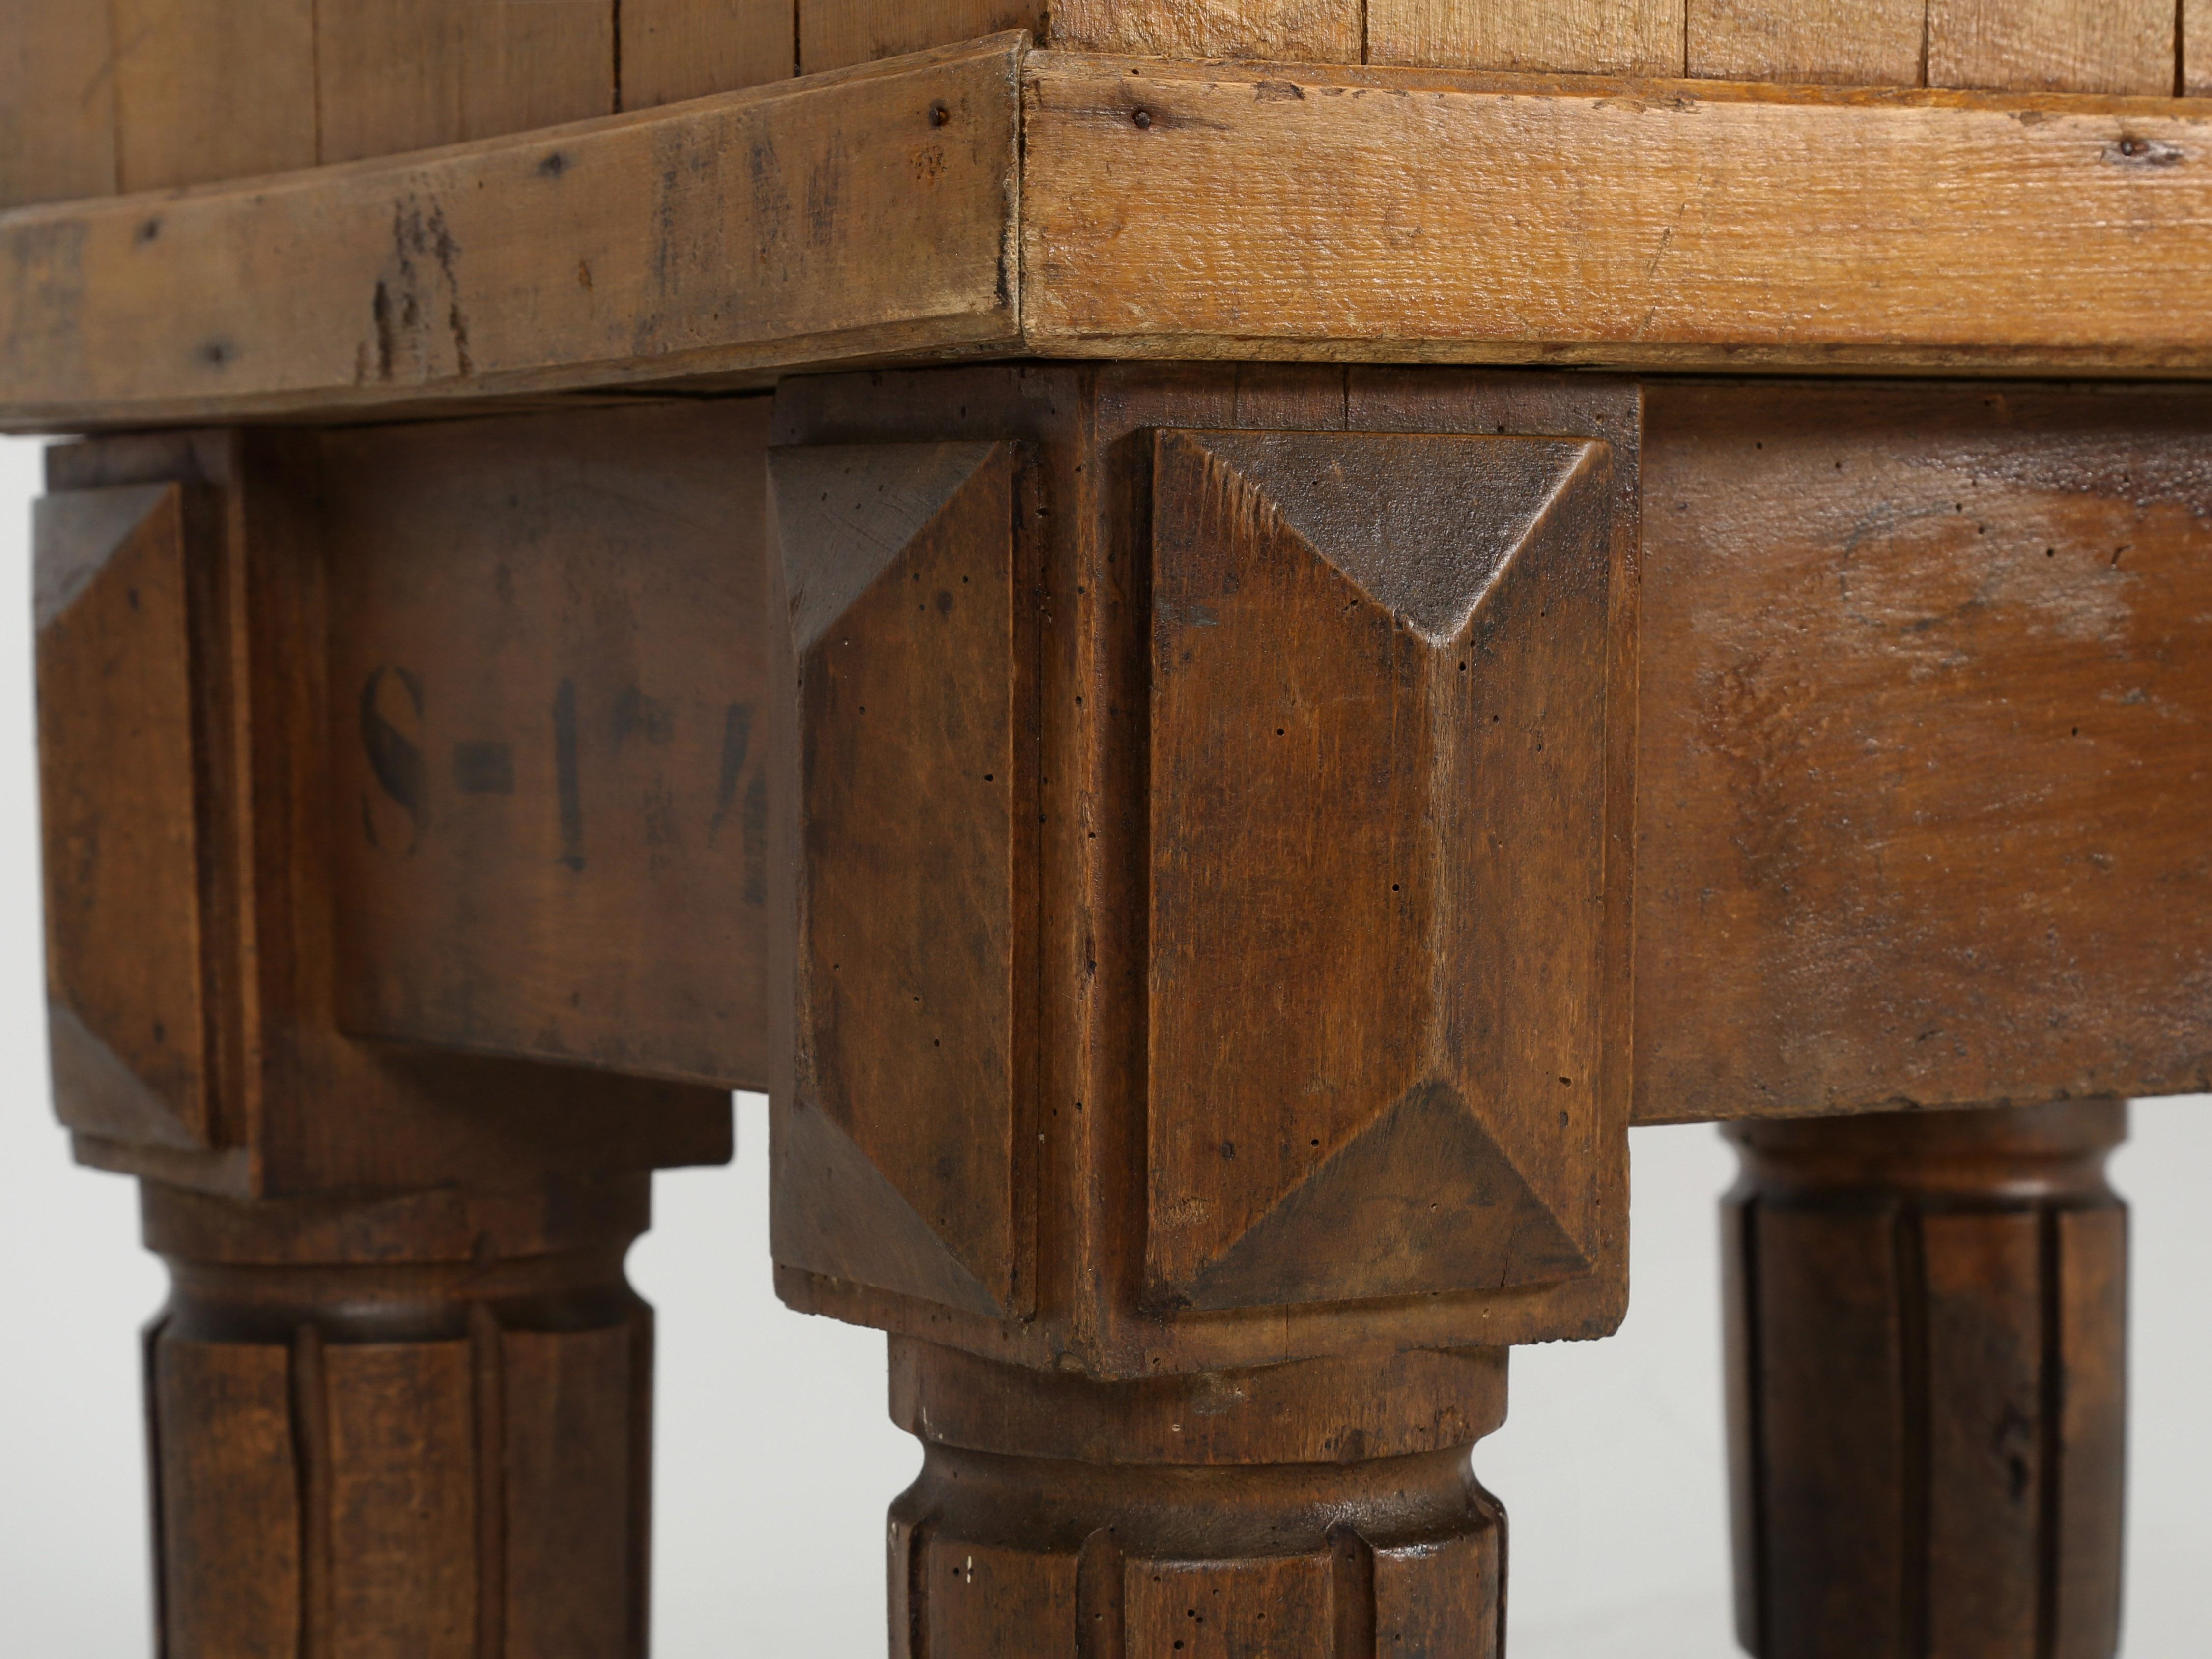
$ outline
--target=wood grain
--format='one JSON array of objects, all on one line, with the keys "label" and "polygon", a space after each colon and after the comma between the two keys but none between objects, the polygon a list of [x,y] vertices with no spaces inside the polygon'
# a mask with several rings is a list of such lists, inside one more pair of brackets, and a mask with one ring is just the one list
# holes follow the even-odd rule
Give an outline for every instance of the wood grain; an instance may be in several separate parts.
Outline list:
[{"label": "wood grain", "polygon": [[155,1454],[161,1651],[180,1659],[299,1659],[304,1656],[530,1656],[532,1659],[645,1659],[644,1546],[650,1454],[650,1315],[622,1280],[623,1255],[646,1221],[646,1178],[630,1176],[478,1190],[245,1204],[149,1185],[144,1199],[147,1242],[168,1261],[173,1293],[149,1340],[148,1404]]},{"label": "wood grain", "polygon": [[1486,70],[1581,72],[1674,78],[1684,75],[1684,0],[1367,0],[1365,61],[1373,64]]},{"label": "wood grain", "polygon": [[302,1619],[301,1516],[289,1350],[283,1345],[196,1341],[157,1331],[150,1341],[148,1417],[152,1431],[157,1511],[153,1519],[157,1547],[161,1650],[182,1659],[297,1659]]},{"label": "wood grain", "polygon": [[2208,606],[2203,461],[2212,408],[2190,392],[1743,386],[1652,389],[1644,550],[1647,600],[1639,783],[1638,1084],[1639,1119],[1808,1113],[1922,1103],[2194,1091],[2211,1069],[2212,868],[2194,825],[2212,688],[2189,620]]},{"label": "wood grain", "polygon": [[1737,81],[1823,83],[1875,87],[1921,86],[1929,0],[1854,0],[1840,6],[1817,0],[1686,0],[1686,72],[1692,76]]},{"label": "wood grain", "polygon": [[2127,1443],[2128,1217],[2118,1203],[2065,1211],[2055,1217],[2049,1251],[2056,1264],[2056,1355],[2064,1379],[2059,1395],[2057,1498],[2052,1564],[2056,1580],[2049,1618],[2054,1653],[2092,1659],[2118,1650],[2122,1621]]},{"label": "wood grain", "polygon": [[1217,58],[1289,63],[1358,64],[1362,60],[1363,0],[1060,0],[1051,8],[1051,40],[1055,48],[1168,58]]},{"label": "wood grain", "polygon": [[2164,0],[1929,0],[1927,10],[1927,83],[1934,86],[2165,96],[2176,92],[2176,7]]},{"label": "wood grain", "polygon": [[797,0],[797,45],[799,73],[811,74],[1018,29],[1042,39],[1046,28],[1046,9],[1042,0]]},{"label": "wood grain", "polygon": [[324,441],[319,534],[331,571],[331,718],[339,1021],[356,1034],[735,1087],[763,1087],[769,1078],[767,879],[769,702],[764,479],[767,401],[735,399],[438,426],[404,425],[334,433]]},{"label": "wood grain", "polygon": [[312,0],[112,0],[118,186],[125,192],[256,176],[310,167],[316,161],[315,8]]},{"label": "wood grain", "polygon": [[[996,343],[1042,356],[1389,356],[1626,365],[2185,373],[2212,362],[2209,225],[2198,174],[2206,120],[2166,100],[2039,107],[2036,100],[1963,92],[1890,97],[1701,85],[1652,99],[1649,85],[1577,76],[1533,81],[1419,70],[1239,70],[1033,53],[1016,191],[1016,41],[1000,41],[585,127],[551,145],[535,137],[176,200],[18,209],[0,223],[0,424],[19,428],[377,407],[421,413],[433,403],[688,377],[711,388],[792,367]],[[725,199],[711,159],[755,144],[778,159],[762,190]],[[799,214],[812,155],[836,177],[839,214]],[[701,160],[667,176],[653,156],[671,144]],[[258,304],[262,282],[282,282],[295,306]]]},{"label": "wood grain", "polygon": [[645,1589],[631,1526],[648,1511],[647,1466],[635,1455],[635,1431],[651,1432],[650,1400],[635,1390],[635,1331],[626,1323],[580,1331],[506,1330],[500,1333],[504,1632],[507,1651],[556,1659],[588,1659],[641,1650],[637,1637]]},{"label": "wood grain", "polygon": [[[1602,441],[1613,467],[1613,557],[1632,553],[1638,405],[1632,388],[1597,378],[1293,367],[1123,364],[1007,367],[793,380],[779,391],[776,435],[782,453],[889,446],[1030,446],[1042,506],[1037,632],[1037,875],[1035,1318],[992,1316],[941,1285],[903,1294],[842,1267],[823,1250],[779,1257],[779,1292],[797,1306],[1036,1366],[1073,1362],[1095,1376],[1125,1376],[1249,1366],[1308,1357],[1602,1333],[1618,1318],[1626,1198],[1611,1140],[1626,1112],[1629,1001],[1626,891],[1601,884],[1601,1076],[1576,1076],[1587,1134],[1558,1124],[1559,1104],[1519,1120],[1522,1097],[1510,1088],[1480,1103],[1501,1136],[1565,1136],[1566,1151],[1529,1169],[1571,1217],[1569,1187],[1589,1194],[1577,1243],[1592,1265],[1586,1273],[1509,1289],[1472,1272],[1447,1291],[1379,1303],[1276,1301],[1178,1307],[1147,1294],[1154,1206],[1146,1174],[1151,1126],[1153,836],[1146,726],[1158,609],[1151,586],[1170,565],[1155,538],[1156,433],[1170,428],[1224,446],[1289,434],[1327,456],[1333,434],[1521,435]],[[779,1218],[796,1211],[831,1237],[915,1237],[890,1224],[910,1202],[879,1188],[799,1176],[823,1140],[793,1146],[792,1112],[779,1119]],[[1358,1291],[1358,1270],[1310,1227],[1271,1266],[1259,1251],[1231,1304],[1255,1286],[1280,1299],[1301,1276]],[[1187,1000],[1254,1007],[1246,969],[1231,952],[1197,955],[1182,976]],[[1267,1199],[1212,1177],[1194,1134],[1175,1145],[1194,1154],[1174,1196],[1267,1208]],[[1624,809],[1631,792],[1632,705],[1608,710],[1607,800]],[[1634,684],[1631,615],[1608,622],[1610,688]],[[1481,1037],[1470,1038],[1469,1075],[1526,1078]],[[1387,1115],[1391,1058],[1367,1056],[1370,1115]],[[1261,1170],[1276,1156],[1277,1103],[1256,1091]],[[1548,651],[1561,639],[1531,627],[1505,632],[1511,650]],[[1553,934],[1589,941],[1589,919],[1546,914]],[[1273,1167],[1281,1172],[1313,1156],[1309,1128]],[[1206,730],[1201,698],[1178,705],[1186,736]],[[1241,686],[1215,714],[1224,734],[1241,721]],[[826,1221],[826,1197],[842,1188],[863,1201]],[[1220,1170],[1219,1139],[1248,1146],[1243,1124],[1216,1134],[1209,1168]],[[1295,502],[1297,468],[1261,473]],[[1164,1073],[1178,1102],[1203,1102],[1187,1079]],[[1576,654],[1571,695],[1583,696],[1591,664]],[[1346,1105],[1329,1132],[1349,1131],[1356,1113]],[[1346,560],[1353,537],[1322,537]],[[1300,1097],[1281,1115],[1323,1110]],[[1377,1044],[1403,1034],[1409,1018],[1381,1030]],[[903,913],[895,885],[884,917]]]},{"label": "wood grain", "polygon": [[623,0],[618,16],[620,33],[620,108],[639,110],[786,79],[796,71],[794,0]]},{"label": "wood grain", "polygon": [[1370,353],[1647,364],[2174,365],[2205,352],[2177,319],[2198,312],[2188,271],[2212,267],[2195,252],[2205,124],[2162,105],[2060,113],[1975,96],[1879,100],[1861,95],[1623,97],[1565,81],[1507,92],[1432,71],[1332,71],[1293,81],[1247,71],[1115,64],[1043,53],[1032,58],[1023,212],[1025,335],[1044,353],[1348,356]]},{"label": "wood grain", "polygon": [[0,46],[0,209],[34,203],[107,194],[118,189],[111,14],[105,5],[28,3],[11,10],[6,40]]},{"label": "wood grain", "polygon": [[2202,97],[2212,92],[2212,0],[2182,0],[2179,21],[2179,40],[2177,53],[2179,67],[2179,94],[2187,97]]},{"label": "wood grain", "polygon": [[796,669],[790,809],[795,815],[795,1070],[778,1109],[775,1243],[779,1258],[848,1279],[992,1314],[1012,1313],[1034,1297],[1036,854],[1035,507],[1020,453],[1006,443],[813,447],[774,451],[771,460],[781,585]]},{"label": "wood grain", "polygon": [[1892,1223],[1886,1214],[1762,1212],[1758,1217],[1755,1320],[1758,1329],[1760,1551],[1756,1569],[1762,1600],[1758,1652],[1822,1659],[1908,1652],[1905,1613],[1899,1595],[1867,1595],[1868,1587],[1903,1584],[1906,1543],[1895,1520],[1906,1511],[1903,1334],[1893,1294]]},{"label": "wood grain", "polygon": [[[42,404],[62,424],[82,423],[118,396],[142,419],[390,404],[434,395],[721,374],[940,342],[1011,341],[1016,328],[1007,229],[1015,183],[1017,41],[1004,37],[883,68],[864,67],[789,94],[776,87],[409,160],[300,174],[249,191],[20,211],[0,228],[0,349],[6,405]],[[290,301],[270,306],[265,283],[280,283]]]},{"label": "wood grain", "polygon": [[1601,1146],[1607,860],[1607,727],[1613,622],[1633,628],[1633,595],[1615,595],[1610,453],[1593,443],[1471,436],[1168,431],[1152,455],[1147,1294],[1169,1304],[1217,1308],[1369,1298],[1537,1283],[1588,1273]]},{"label": "wood grain", "polygon": [[1928,1463],[1933,1471],[1926,1524],[1930,1586],[1926,1618],[1932,1652],[2036,1653],[2041,1497],[2047,1479],[2045,1438],[2033,1431],[2043,1413],[2043,1218],[2032,1212],[1927,1214],[1919,1218],[1919,1245],[1925,1292]]},{"label": "wood grain", "polygon": [[316,12],[315,49],[320,161],[326,163],[445,145],[605,115],[615,108],[614,0],[349,0]]},{"label": "wood grain", "polygon": [[[411,1186],[472,1179],[514,1182],[559,1170],[639,1170],[673,1158],[728,1157],[729,1110],[726,1091],[517,1060],[349,1041],[337,1030],[331,721],[325,648],[332,623],[316,517],[321,466],[312,434],[231,434],[147,436],[62,447],[48,453],[49,484],[61,491],[178,482],[210,501],[204,532],[190,541],[190,574],[206,602],[196,605],[191,699],[204,894],[199,990],[216,1060],[216,1146],[196,1152],[159,1136],[77,1133],[76,1152],[87,1163],[241,1196]],[[95,755],[110,737],[102,732],[77,747]]]},{"label": "wood grain", "polygon": [[176,484],[147,484],[45,498],[36,507],[35,608],[48,994],[56,1107],[64,1124],[82,1132],[193,1148],[213,1144],[219,1059],[204,993],[204,953],[216,946],[206,918],[200,823],[205,744],[195,728],[194,623],[208,597],[193,592],[187,537],[207,534],[203,513],[188,526],[185,492]]},{"label": "wood grain", "polygon": [[925,1444],[921,1477],[892,1505],[890,1543],[893,1656],[1018,1654],[1305,1655],[1350,1659],[1395,1651],[1459,1659],[1496,1659],[1502,1626],[1504,1516],[1468,1472],[1467,1448],[1504,1419],[1504,1351],[1430,1352],[1113,1382],[1007,1365],[915,1341],[893,1341],[893,1416]]},{"label": "wood grain", "polygon": [[326,1345],[323,1356],[324,1409],[329,1447],[331,1646],[334,1659],[378,1659],[395,1649],[429,1659],[469,1659],[477,1651],[477,1482],[470,1346],[463,1340],[407,1343],[373,1342]]},{"label": "wood grain", "polygon": [[2124,1210],[2103,1178],[2104,1159],[2124,1133],[2124,1109],[2111,1102],[1733,1126],[1744,1176],[1727,1200],[1726,1231],[1739,1241],[1729,1341],[1740,1629],[1746,1648],[1769,1659],[1904,1659],[1929,1652],[1984,1659],[2108,1659],[2117,1650],[2124,1417]]}]

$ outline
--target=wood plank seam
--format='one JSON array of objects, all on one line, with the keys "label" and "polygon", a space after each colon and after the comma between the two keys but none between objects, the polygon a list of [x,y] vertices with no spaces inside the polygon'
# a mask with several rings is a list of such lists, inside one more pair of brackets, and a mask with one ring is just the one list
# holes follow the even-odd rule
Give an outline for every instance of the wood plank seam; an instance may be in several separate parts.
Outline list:
[{"label": "wood plank seam", "polygon": [[[2204,112],[2163,100],[1746,88],[1728,84],[1347,67],[1285,76],[1036,52],[1018,35],[687,106],[258,185],[14,210],[0,217],[0,332],[7,424],[33,429],[372,407],[686,379],[702,390],[762,383],[786,366],[990,349],[1060,356],[1361,356],[1383,348],[1446,361],[1592,362],[1639,368],[1812,367],[2198,373],[2212,343],[2182,335],[2204,216],[2197,206]],[[772,185],[795,207],[805,189],[794,132],[835,133],[908,211],[899,121],[932,109],[931,75],[987,58],[1020,83],[1020,134],[1001,82],[971,95],[1008,130],[980,176],[958,160],[965,204],[902,233],[933,252],[833,315],[821,308],[853,283],[761,279],[731,243],[781,256],[768,221],[731,227],[672,202],[665,247],[617,210],[645,191],[647,138],[707,152],[757,120],[791,142]],[[501,289],[466,312],[468,374],[444,325],[459,301],[433,254],[529,244],[553,214],[566,228],[562,257],[526,269],[478,252],[465,262]],[[1305,165],[1293,190],[1273,156],[1412,143],[1411,121],[1462,141],[1410,149],[1403,179],[1382,192]],[[1544,244],[1458,250],[1465,226],[1504,216],[1585,252],[1552,281]],[[398,282],[410,269],[422,325],[362,334],[355,295]],[[536,167],[634,169],[639,184],[605,204],[549,192]],[[1580,151],[1571,194],[1482,156]],[[309,313],[290,319],[250,302],[257,270],[291,270]],[[1475,204],[1402,247],[1376,231],[1442,198]],[[877,114],[821,112],[852,75],[883,89]],[[423,203],[421,234],[394,252],[392,201]],[[717,247],[715,270],[746,273],[742,303],[692,269]],[[1339,252],[1328,284],[1290,281],[1320,246]],[[1158,185],[1165,194],[1142,216],[1118,203]],[[1811,204],[1826,216],[1815,225],[1783,204]],[[1820,156],[1876,157],[1822,172]],[[919,108],[890,114],[893,86]],[[948,293],[956,262],[975,285]]]},{"label": "wood plank seam", "polygon": [[[224,91],[230,67],[199,62],[219,49],[144,0],[109,0],[73,27],[58,3],[34,11],[19,73],[49,69],[57,88],[73,87],[95,30],[108,45],[82,95],[78,129],[105,128],[97,154],[30,155],[41,110],[53,126],[55,91],[18,86],[11,97],[27,111],[15,177],[0,179],[0,198],[30,199],[124,189],[135,180],[202,181],[264,172],[303,152],[320,162],[416,148],[427,95],[453,139],[544,125],[549,117],[651,106],[1021,24],[1045,33],[1048,19],[1027,0],[939,0],[915,13],[878,0],[569,0],[570,21],[542,0],[355,0],[344,9],[296,0],[262,0],[284,23],[266,40],[253,119],[209,127],[201,113],[213,98],[173,100],[131,61],[148,40],[186,55],[177,76]],[[1084,0],[1048,20],[1054,46],[1297,62],[1404,63],[1591,72],[1620,69],[1623,41],[1637,39],[1636,73],[1913,86],[1948,84],[2187,94],[2192,1],[2124,0],[2095,10],[2063,0],[1866,0],[1841,10],[1737,0],[1589,0],[1561,8],[1519,0],[1218,0],[1211,7],[1159,0],[1110,7]],[[428,24],[441,31],[406,55],[363,51],[362,44]],[[1676,38],[1665,60],[1650,55],[1662,19]]]}]

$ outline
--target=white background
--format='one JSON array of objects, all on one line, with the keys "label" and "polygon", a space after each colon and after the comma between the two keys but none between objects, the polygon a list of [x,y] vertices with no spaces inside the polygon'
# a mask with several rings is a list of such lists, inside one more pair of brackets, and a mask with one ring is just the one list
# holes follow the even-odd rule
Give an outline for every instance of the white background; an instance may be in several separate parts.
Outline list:
[{"label": "white background", "polygon": [[[782,1310],[769,1289],[763,1103],[741,1097],[738,1164],[657,1178],[655,1228],[631,1255],[632,1278],[660,1312],[654,1648],[660,1659],[869,1659],[883,1652],[883,1511],[919,1466],[917,1449],[885,1419],[883,1338]],[[131,1183],[72,1167],[46,1103],[28,657],[27,501],[36,489],[36,447],[0,440],[0,1652],[14,1659],[134,1659],[149,1651],[136,1333],[165,1294],[162,1270],[137,1248]],[[1507,1427],[1476,1449],[1476,1469],[1511,1511],[1513,1659],[1722,1659],[1731,1653],[1722,1442],[1715,1200],[1732,1178],[1733,1158],[1710,1127],[1635,1132],[1632,1315],[1612,1340],[1516,1351]],[[2128,1655],[2169,1659],[2203,1651],[2212,1548],[2212,1100],[2139,1103],[2133,1144],[2115,1161],[2115,1181],[2134,1202],[2134,1325]]]}]

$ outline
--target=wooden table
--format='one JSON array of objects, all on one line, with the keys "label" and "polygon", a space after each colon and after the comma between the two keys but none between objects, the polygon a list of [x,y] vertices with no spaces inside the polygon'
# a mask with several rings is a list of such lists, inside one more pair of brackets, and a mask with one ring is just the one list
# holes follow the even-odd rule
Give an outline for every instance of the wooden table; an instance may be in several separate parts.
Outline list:
[{"label": "wooden table", "polygon": [[1084,0],[783,1],[34,1],[0,88],[0,425],[59,433],[37,523],[39,679],[55,1099],[82,1163],[135,1176],[174,1291],[145,1345],[161,1623],[167,1659],[593,1658],[645,1652],[653,1327],[622,1273],[655,1169],[728,1158],[732,1088],[772,1092],[776,1284],[789,1305],[889,1332],[891,1413],[927,1449],[888,1530],[895,1655],[1490,1659],[1504,1644],[1505,1518],[1468,1455],[1503,1419],[1510,1346],[1607,1334],[1626,1311],[1630,1124],[1723,1120],[1743,1158],[1725,1228],[1739,1634],[1761,1659],[2109,1659],[2118,1623],[2127,1220],[2102,1173],[2130,1097],[2202,1091],[2212,1072],[2212,17],[2148,0]]}]

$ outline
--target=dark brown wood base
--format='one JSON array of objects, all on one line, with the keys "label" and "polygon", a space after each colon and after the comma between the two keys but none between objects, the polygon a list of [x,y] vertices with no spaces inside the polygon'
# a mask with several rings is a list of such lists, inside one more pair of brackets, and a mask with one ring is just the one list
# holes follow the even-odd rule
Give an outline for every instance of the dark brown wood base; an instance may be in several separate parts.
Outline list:
[{"label": "dark brown wood base", "polygon": [[146,1338],[161,1633],[164,1659],[302,1659],[390,1654],[420,1659],[638,1658],[646,1650],[653,1316],[623,1281],[623,1255],[647,1222],[647,1176],[631,1175],[491,1194],[437,1192],[372,1200],[243,1203],[147,1183],[144,1212],[148,1243],[168,1261],[174,1291]]},{"label": "dark brown wood base", "polygon": [[[2212,1066],[2212,908],[2197,800],[2212,679],[2192,630],[2212,602],[2199,454],[2212,425],[2203,391],[1667,380],[1404,365],[1012,362],[792,378],[770,397],[628,402],[467,420],[116,435],[54,448],[38,530],[39,678],[56,1106],[83,1160],[164,1184],[151,1209],[179,1289],[153,1351],[170,1655],[617,1654],[642,1639],[643,1323],[618,1267],[651,1169],[726,1158],[730,1088],[770,1087],[775,1273],[786,1301],[899,1338],[899,1415],[930,1447],[895,1540],[897,1640],[927,1653],[1258,1650],[1489,1651],[1503,1534],[1464,1457],[1503,1410],[1495,1349],[1609,1334],[1627,1306],[1628,1124],[2171,1091]],[[2105,1659],[2116,1618],[2124,1218],[2099,1173],[2118,1109],[2094,1104],[1747,1130],[1735,1226],[1744,1631],[1769,1659]]]},{"label": "dark brown wood base", "polygon": [[2121,1103],[2074,1103],[2028,1108],[1740,1124],[1727,1130],[1743,1158],[1742,1180],[1724,1202],[1740,1639],[1763,1659],[2110,1659],[2118,1642],[2124,1425],[2125,1210],[2104,1178],[2106,1156],[2125,1135]]},{"label": "dark brown wood base", "polygon": [[1067,1653],[1086,1659],[1279,1653],[1363,1659],[1379,1654],[1492,1659],[1503,1650],[1504,1512],[1472,1476],[1468,1448],[1504,1420],[1505,1366],[1503,1349],[1418,1353],[1113,1382],[999,1364],[907,1339],[892,1339],[892,1412],[926,1446],[923,1474],[892,1508],[890,1536],[891,1652],[902,1659],[994,1659],[995,1655]]}]

